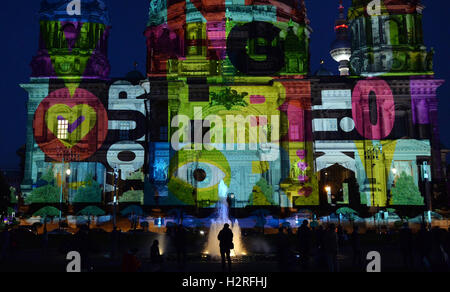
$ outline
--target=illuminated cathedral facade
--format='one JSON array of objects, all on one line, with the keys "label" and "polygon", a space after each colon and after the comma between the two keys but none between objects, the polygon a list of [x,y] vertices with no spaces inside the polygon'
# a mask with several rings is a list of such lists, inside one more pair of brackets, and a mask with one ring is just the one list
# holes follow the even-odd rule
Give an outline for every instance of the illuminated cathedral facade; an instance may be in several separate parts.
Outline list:
[{"label": "illuminated cathedral facade", "polygon": [[149,0],[149,19],[145,34],[147,46],[147,76],[133,71],[123,78],[111,78],[107,46],[111,26],[106,5],[101,0],[81,0],[80,13],[67,6],[72,1],[42,1],[40,16],[40,39],[38,52],[31,62],[32,74],[30,82],[20,85],[29,93],[26,168],[22,189],[26,203],[33,210],[44,205],[53,205],[69,213],[91,204],[106,209],[114,201],[123,206],[136,205],[165,208],[180,206],[212,209],[219,199],[219,185],[225,182],[233,208],[262,207],[300,208],[305,207],[328,209],[347,205],[355,209],[412,206],[429,208],[446,201],[445,179],[441,164],[437,90],[444,82],[435,78],[433,71],[433,51],[424,46],[422,27],[423,7],[419,0],[383,0],[381,6],[373,8],[370,0],[354,0],[346,16],[341,2],[335,28],[337,37],[331,46],[331,55],[339,64],[340,76],[334,76],[323,68],[315,73],[311,72],[309,44],[312,31],[304,0],[191,0],[181,1]]}]

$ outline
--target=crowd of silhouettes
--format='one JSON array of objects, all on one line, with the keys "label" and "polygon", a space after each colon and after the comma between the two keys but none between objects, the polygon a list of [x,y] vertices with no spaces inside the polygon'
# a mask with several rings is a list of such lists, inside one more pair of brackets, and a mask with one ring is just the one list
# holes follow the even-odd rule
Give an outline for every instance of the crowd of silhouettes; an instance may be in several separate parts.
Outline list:
[{"label": "crowd of silhouettes", "polygon": [[[450,271],[450,231],[437,227],[432,228],[424,223],[416,233],[410,228],[410,224],[406,222],[399,228],[381,228],[363,233],[358,225],[344,227],[333,223],[320,225],[316,224],[311,225],[305,219],[297,230],[293,230],[287,226],[280,226],[273,245],[278,262],[279,271],[326,271],[330,272],[349,271],[365,271],[368,261],[366,257],[369,251],[379,251],[382,257],[382,261],[387,258],[389,269],[397,269],[403,271],[445,272]],[[83,259],[83,270],[90,269],[90,259],[93,254],[93,240],[88,226],[81,226],[76,234],[72,236],[67,247],[63,243],[60,248],[62,252],[75,250],[80,252]],[[170,235],[179,269],[185,269],[187,261],[187,251],[193,249],[188,240],[188,232],[181,224],[170,230]],[[232,266],[231,253],[234,248],[233,238],[234,236],[229,224],[225,224],[217,238],[217,243],[220,248],[222,271],[231,271]],[[14,242],[18,240],[15,231],[7,227],[0,235],[0,262],[9,259],[15,247]],[[131,248],[121,255],[121,270],[125,272],[136,272],[148,268],[142,265],[137,253],[138,248]],[[164,259],[160,251],[160,244],[159,240],[153,240],[149,250],[150,259],[149,263],[153,266],[152,271],[162,271]],[[121,232],[115,227],[111,234],[111,245],[106,249],[111,251],[111,259],[120,261],[121,245]],[[46,256],[49,243],[49,234],[45,225],[40,235],[42,254]]]},{"label": "crowd of silhouettes", "polygon": [[[339,257],[350,259],[351,270],[358,271],[364,271],[367,252],[381,248],[390,247],[399,251],[403,260],[403,266],[398,268],[404,270],[433,272],[450,271],[450,231],[436,227],[430,230],[424,223],[415,235],[407,223],[404,223],[402,228],[396,232],[392,230],[376,233],[376,247],[366,246],[366,250],[363,249],[362,240],[373,241],[373,237],[367,238],[369,233],[361,234],[358,226],[354,225],[349,235],[341,225],[330,224],[311,228],[306,219],[297,230],[297,249],[300,259],[300,265],[303,271],[308,271],[311,266],[311,260],[314,259],[315,269],[331,272],[337,272],[341,270]],[[284,228],[280,226],[277,242],[277,251],[280,267],[284,267],[289,263],[290,249],[288,235],[284,232]]]}]

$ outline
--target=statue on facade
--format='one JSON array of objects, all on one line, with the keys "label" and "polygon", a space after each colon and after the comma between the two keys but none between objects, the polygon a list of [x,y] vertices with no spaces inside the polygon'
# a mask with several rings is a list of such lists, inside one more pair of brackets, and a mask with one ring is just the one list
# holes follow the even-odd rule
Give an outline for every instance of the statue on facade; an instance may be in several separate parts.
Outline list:
[{"label": "statue on facade", "polygon": [[427,71],[433,71],[433,63],[435,51],[434,48],[431,48],[430,52],[427,53],[426,58],[426,67]]},{"label": "statue on facade", "polygon": [[159,159],[155,161],[154,168],[154,177],[155,181],[166,181],[167,179],[167,174],[166,169],[167,171],[167,165],[165,161],[161,159]]}]

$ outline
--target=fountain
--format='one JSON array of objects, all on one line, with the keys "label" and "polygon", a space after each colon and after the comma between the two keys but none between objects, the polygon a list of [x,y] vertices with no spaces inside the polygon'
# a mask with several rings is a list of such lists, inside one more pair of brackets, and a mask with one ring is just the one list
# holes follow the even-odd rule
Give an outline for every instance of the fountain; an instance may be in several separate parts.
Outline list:
[{"label": "fountain", "polygon": [[227,196],[228,188],[222,179],[219,185],[219,201],[217,202],[216,213],[215,211],[216,218],[211,221],[210,230],[209,230],[207,246],[206,247],[205,253],[215,258],[220,257],[220,251],[219,242],[217,238],[219,233],[223,229],[224,224],[228,223],[229,224],[234,236],[233,235],[234,250],[231,251],[232,256],[246,255],[242,242],[241,230],[237,219],[232,223],[229,217],[229,207],[227,201]]}]

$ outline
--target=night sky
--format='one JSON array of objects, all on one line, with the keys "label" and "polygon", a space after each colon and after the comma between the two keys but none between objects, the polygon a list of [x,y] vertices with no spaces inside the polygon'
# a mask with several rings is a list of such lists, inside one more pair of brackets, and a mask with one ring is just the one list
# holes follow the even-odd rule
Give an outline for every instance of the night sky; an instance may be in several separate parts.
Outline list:
[{"label": "night sky", "polygon": [[[0,169],[18,169],[19,159],[16,155],[16,150],[26,143],[26,109],[27,93],[19,87],[19,83],[26,83],[31,73],[30,64],[32,57],[36,54],[39,34],[38,15],[40,0],[15,1],[10,0],[3,0],[1,3],[0,34],[3,40],[0,46],[0,53],[2,57],[0,77],[0,151]],[[138,69],[144,73],[145,69],[146,56],[145,39],[143,35],[146,25],[148,12],[149,0],[106,0],[109,8],[113,26],[109,44],[109,57],[112,67],[111,77],[125,76],[128,72],[134,69],[133,62],[138,62]],[[422,0],[426,7],[424,14],[424,31],[426,44],[428,48],[434,47],[436,51],[435,60],[435,76],[449,81],[439,89],[441,136],[443,144],[450,146],[450,78],[449,62],[450,32],[448,17],[450,9],[450,1],[442,0]],[[338,15],[338,0],[306,0],[309,18],[314,31],[311,40],[311,58],[312,72],[317,71],[321,59],[325,60],[326,67],[337,74],[337,64],[332,59],[329,54],[330,45],[335,37],[333,27],[334,21]],[[345,7],[349,7],[351,0],[344,0]]]}]

